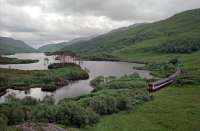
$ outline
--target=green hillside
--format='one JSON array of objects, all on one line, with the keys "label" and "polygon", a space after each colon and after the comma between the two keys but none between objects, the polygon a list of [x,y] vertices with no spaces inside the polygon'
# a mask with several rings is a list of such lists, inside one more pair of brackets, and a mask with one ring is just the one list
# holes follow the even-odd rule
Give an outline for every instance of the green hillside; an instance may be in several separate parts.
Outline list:
[{"label": "green hillside", "polygon": [[63,43],[51,44],[45,45],[39,48],[38,51],[41,52],[55,52],[61,49],[63,49],[61,48],[65,46],[69,44],[66,42],[61,42]]},{"label": "green hillside", "polygon": [[[94,38],[88,41],[80,42],[72,45],[66,46],[67,51],[69,49],[82,55],[83,57],[91,59],[104,59],[109,57],[117,59],[119,57],[125,60],[129,60],[133,58],[130,54],[134,53],[134,55],[136,50],[144,55],[143,52],[147,53],[148,52],[152,52],[157,53],[161,52],[172,53],[189,53],[200,50],[200,37],[199,39],[200,31],[200,9],[196,9],[194,10],[186,11],[173,16],[165,20],[160,21],[153,23],[143,24],[136,26],[131,26],[125,30],[111,31],[111,32]],[[174,47],[179,49],[173,49]],[[130,55],[131,57],[127,56]]]},{"label": "green hillside", "polygon": [[31,47],[24,42],[19,40],[11,39],[13,38],[4,37],[0,37],[0,54],[6,54],[21,53],[26,53],[37,52],[37,50]]},{"label": "green hillside", "polygon": [[39,48],[38,49],[39,52],[55,52],[60,50],[66,46],[71,45],[78,42],[83,41],[85,41],[91,39],[91,37],[86,37],[82,38],[77,38],[72,40],[68,42],[64,42],[53,44],[48,44],[43,46]]}]

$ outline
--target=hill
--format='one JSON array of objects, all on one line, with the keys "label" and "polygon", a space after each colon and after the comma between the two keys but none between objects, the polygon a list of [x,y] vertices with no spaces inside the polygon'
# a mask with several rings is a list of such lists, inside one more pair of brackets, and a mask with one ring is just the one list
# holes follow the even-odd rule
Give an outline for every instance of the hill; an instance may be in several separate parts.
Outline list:
[{"label": "hill", "polygon": [[165,20],[159,21],[158,22],[142,24],[137,26],[131,26],[128,28],[123,29],[125,30],[112,31],[108,33],[94,38],[90,40],[76,43],[65,47],[64,50],[71,50],[77,53],[81,54],[82,57],[90,59],[106,59],[111,58],[109,59],[132,60],[138,60],[136,53],[141,53],[143,57],[143,55],[148,52],[161,53],[159,52],[170,53],[189,53],[200,50],[200,37],[199,39],[200,31],[200,9],[193,9],[195,10],[186,11],[175,15]]},{"label": "hill", "polygon": [[61,49],[63,47],[71,43],[66,42],[63,42],[61,43],[51,44],[45,45],[39,48],[38,49],[39,52],[54,52]]},{"label": "hill", "polygon": [[43,46],[38,49],[39,52],[53,52],[61,50],[63,47],[73,44],[77,42],[84,41],[91,39],[91,37],[87,37],[83,38],[77,38],[72,40],[68,42],[64,42],[52,44],[48,44]]},{"label": "hill", "polygon": [[37,50],[31,47],[24,42],[20,40],[16,40],[12,38],[4,37],[0,37],[0,52],[1,52],[0,54],[6,54],[21,53],[27,53],[36,52]]}]

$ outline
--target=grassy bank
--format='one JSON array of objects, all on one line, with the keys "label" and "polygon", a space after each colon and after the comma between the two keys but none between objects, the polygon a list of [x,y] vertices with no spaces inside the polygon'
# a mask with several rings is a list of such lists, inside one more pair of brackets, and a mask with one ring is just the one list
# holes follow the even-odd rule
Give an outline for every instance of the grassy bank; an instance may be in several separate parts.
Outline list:
[{"label": "grassy bank", "polygon": [[40,87],[43,89],[41,90],[49,91],[53,91],[60,87],[60,86],[67,85],[68,83],[68,81],[72,80],[87,79],[89,76],[87,72],[85,71],[79,66],[77,65],[67,64],[59,68],[46,70],[39,70],[27,71],[11,69],[0,69],[1,72],[0,77],[0,87],[1,91],[2,91],[8,88],[23,90],[24,90],[35,87]]},{"label": "grassy bank", "polygon": [[11,58],[5,57],[0,56],[0,64],[24,64],[35,63],[39,61],[40,60],[30,60],[28,59],[24,60],[15,58]]}]

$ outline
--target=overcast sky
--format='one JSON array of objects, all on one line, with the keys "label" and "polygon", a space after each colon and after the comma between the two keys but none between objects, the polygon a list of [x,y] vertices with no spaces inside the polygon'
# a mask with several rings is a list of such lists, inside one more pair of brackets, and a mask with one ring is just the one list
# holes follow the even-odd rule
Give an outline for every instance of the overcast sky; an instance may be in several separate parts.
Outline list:
[{"label": "overcast sky", "polygon": [[79,37],[85,37],[99,34],[107,32],[113,29],[125,26],[136,23],[158,21],[156,20],[164,19],[179,12],[187,10],[196,8],[200,8],[200,0],[0,0],[0,36],[4,36],[11,37],[22,40],[32,46],[37,47],[45,44],[63,41],[67,41]]}]

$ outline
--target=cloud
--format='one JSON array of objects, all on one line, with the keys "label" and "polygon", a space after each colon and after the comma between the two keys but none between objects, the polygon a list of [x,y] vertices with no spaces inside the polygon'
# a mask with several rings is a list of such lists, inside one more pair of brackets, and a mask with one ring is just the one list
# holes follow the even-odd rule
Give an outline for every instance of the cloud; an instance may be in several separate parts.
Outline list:
[{"label": "cloud", "polygon": [[49,0],[52,1],[49,7],[55,12],[61,13],[67,15],[71,13],[75,13],[79,14],[88,15],[105,16],[111,18],[111,19],[121,21],[119,20],[138,21],[152,21],[157,20],[161,18],[165,18],[178,12],[179,12],[190,9],[196,8],[200,8],[200,1],[198,0],[191,0],[187,1],[179,0],[116,0],[106,0],[102,1],[98,0],[59,0],[59,2],[53,1],[55,0]]},{"label": "cloud", "polygon": [[86,37],[92,35],[101,34],[109,31],[113,29],[125,26],[136,23],[145,22],[150,22],[166,18],[172,15],[185,10],[196,8],[200,7],[200,1],[198,0],[182,1],[184,0],[134,0],[103,0],[105,1],[97,0],[30,0],[0,0],[0,35],[12,37],[18,39],[23,40],[31,45],[35,47],[45,44],[60,41],[67,41],[79,37]]},{"label": "cloud", "polygon": [[41,1],[39,0],[3,0],[1,1],[6,1],[6,3],[10,4],[8,5],[19,6],[31,6],[40,5],[42,0]]}]

